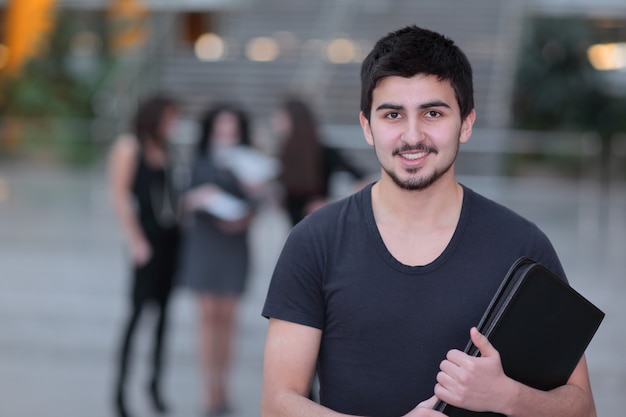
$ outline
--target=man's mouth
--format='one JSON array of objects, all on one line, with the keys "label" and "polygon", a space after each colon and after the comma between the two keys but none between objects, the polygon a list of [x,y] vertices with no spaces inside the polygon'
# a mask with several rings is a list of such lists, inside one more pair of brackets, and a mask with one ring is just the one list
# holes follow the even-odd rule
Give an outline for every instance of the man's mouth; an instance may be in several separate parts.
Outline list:
[{"label": "man's mouth", "polygon": [[400,153],[400,157],[401,156],[406,159],[411,160],[416,160],[425,157],[430,152],[426,151],[422,151],[420,152]]},{"label": "man's mouth", "polygon": [[431,153],[435,154],[439,153],[435,147],[429,146],[423,144],[418,146],[404,146],[393,151],[393,156],[400,156],[405,159],[413,161],[423,158],[427,156]]}]

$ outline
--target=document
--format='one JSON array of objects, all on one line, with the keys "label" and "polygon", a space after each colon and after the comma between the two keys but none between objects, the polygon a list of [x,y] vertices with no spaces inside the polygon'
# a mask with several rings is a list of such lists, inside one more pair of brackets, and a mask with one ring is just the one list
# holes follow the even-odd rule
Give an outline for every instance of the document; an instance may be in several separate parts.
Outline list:
[{"label": "document", "polygon": [[[544,266],[524,256],[514,263],[489,305],[477,327],[480,332],[487,337],[500,354],[504,372],[510,377],[526,385],[543,390],[551,390],[566,383],[603,320],[605,314],[588,300]],[[502,414],[487,412],[475,412],[457,408],[438,400],[434,408],[451,417],[490,416],[499,416]],[[480,356],[479,351],[470,340],[464,351],[473,356]]]}]

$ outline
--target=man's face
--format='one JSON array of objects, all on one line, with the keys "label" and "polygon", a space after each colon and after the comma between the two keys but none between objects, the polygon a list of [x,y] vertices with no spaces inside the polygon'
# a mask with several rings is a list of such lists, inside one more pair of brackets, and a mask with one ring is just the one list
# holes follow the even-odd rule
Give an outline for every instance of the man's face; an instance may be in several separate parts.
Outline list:
[{"label": "man's face", "polygon": [[371,113],[369,122],[361,113],[360,120],[367,142],[374,148],[383,172],[381,180],[386,176],[402,189],[417,190],[426,188],[445,176],[453,176],[453,166],[460,143],[465,143],[470,137],[475,116],[474,110],[462,122],[458,103],[453,89],[449,81],[439,81],[435,75],[417,75],[410,78],[391,76],[381,79],[373,91]]}]

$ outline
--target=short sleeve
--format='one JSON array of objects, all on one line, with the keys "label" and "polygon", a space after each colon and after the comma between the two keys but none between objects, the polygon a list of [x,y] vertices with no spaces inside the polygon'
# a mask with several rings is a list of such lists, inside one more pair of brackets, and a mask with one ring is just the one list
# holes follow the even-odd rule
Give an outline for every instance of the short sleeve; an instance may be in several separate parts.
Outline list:
[{"label": "short sleeve", "polygon": [[265,318],[275,318],[317,328],[322,329],[324,324],[324,303],[322,287],[323,255],[322,245],[314,239],[309,226],[310,222],[300,222],[291,232],[279,257],[272,276],[262,314]]}]

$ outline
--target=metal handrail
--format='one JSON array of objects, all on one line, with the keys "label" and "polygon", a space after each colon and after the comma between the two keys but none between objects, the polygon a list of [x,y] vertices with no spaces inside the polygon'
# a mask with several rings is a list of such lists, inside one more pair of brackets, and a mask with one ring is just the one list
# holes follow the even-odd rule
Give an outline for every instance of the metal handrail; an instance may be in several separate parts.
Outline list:
[{"label": "metal handrail", "polygon": [[[172,35],[175,17],[171,15],[165,22],[160,22],[156,25],[154,19],[150,20],[152,24],[159,27],[155,36],[149,37],[148,43],[144,48],[117,60],[115,65],[109,72],[92,96],[92,103],[96,116],[94,123],[94,136],[96,140],[109,140],[121,131],[125,129],[141,97],[158,88],[158,73],[159,69],[158,60],[168,37]],[[161,15],[162,19],[169,16]]]}]

